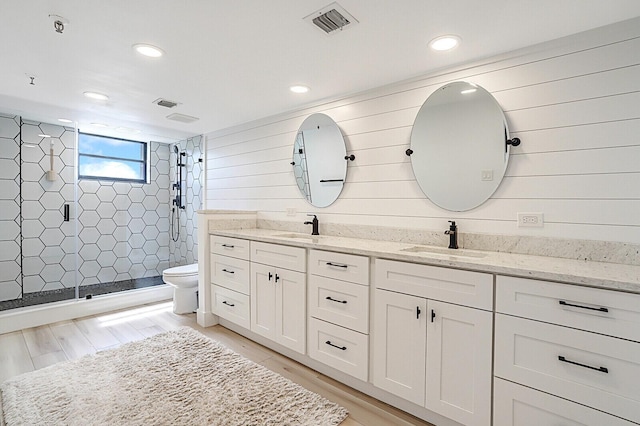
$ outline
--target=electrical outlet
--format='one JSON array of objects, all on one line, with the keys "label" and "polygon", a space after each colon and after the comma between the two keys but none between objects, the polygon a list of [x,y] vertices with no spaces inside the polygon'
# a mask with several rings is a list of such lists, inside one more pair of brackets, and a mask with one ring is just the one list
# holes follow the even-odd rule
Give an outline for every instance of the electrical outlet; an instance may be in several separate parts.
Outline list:
[{"label": "electrical outlet", "polygon": [[518,223],[518,227],[544,227],[544,218],[543,213],[518,213],[517,215]]},{"label": "electrical outlet", "polygon": [[295,208],[287,208],[286,211],[286,215],[289,216],[296,216],[297,212],[297,209]]},{"label": "electrical outlet", "polygon": [[487,170],[482,170],[481,173],[481,180],[484,181],[492,181],[493,179],[493,170],[489,170],[491,169]]}]

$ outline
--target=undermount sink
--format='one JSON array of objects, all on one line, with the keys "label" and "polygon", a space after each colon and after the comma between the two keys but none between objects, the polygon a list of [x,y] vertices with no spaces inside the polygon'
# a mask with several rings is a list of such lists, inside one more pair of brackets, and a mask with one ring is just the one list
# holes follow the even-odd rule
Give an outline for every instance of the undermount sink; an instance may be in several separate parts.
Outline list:
[{"label": "undermount sink", "polygon": [[424,253],[431,254],[452,256],[459,257],[482,258],[486,257],[486,253],[457,249],[453,249],[434,247],[419,246],[415,246],[399,250],[404,252],[419,253]]},{"label": "undermount sink", "polygon": [[301,234],[289,233],[285,233],[287,234],[280,234],[274,235],[274,237],[285,238],[297,239],[304,240],[312,241],[317,240],[318,236],[314,236]]}]

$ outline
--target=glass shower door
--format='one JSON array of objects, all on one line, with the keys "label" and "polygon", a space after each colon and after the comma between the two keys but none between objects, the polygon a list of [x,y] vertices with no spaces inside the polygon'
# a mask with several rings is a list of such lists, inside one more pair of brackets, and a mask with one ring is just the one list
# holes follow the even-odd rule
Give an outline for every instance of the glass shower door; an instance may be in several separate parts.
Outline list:
[{"label": "glass shower door", "polygon": [[22,120],[20,136],[21,141],[20,154],[21,159],[20,180],[22,259],[22,299],[25,306],[77,298],[77,271],[75,207],[76,191],[75,153],[76,133],[74,128],[32,121]]}]

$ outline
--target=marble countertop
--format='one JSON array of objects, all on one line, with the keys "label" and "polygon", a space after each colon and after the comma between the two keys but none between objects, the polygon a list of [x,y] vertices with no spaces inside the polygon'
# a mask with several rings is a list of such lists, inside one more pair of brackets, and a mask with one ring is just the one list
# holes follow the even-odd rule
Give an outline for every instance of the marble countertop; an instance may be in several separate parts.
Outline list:
[{"label": "marble countertop", "polygon": [[373,257],[498,274],[560,282],[636,293],[640,293],[640,266],[568,259],[497,252],[472,250],[450,250],[445,247],[434,247],[403,243],[330,236],[314,236],[277,230],[253,228],[255,229],[232,229],[211,231],[211,235],[217,235],[315,249],[363,255]]}]

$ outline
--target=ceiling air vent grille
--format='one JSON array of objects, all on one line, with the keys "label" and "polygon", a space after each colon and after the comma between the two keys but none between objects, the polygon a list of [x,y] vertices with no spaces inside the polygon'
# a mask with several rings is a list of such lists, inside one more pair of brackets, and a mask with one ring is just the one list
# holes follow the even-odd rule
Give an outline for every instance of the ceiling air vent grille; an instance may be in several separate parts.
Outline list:
[{"label": "ceiling air vent grille", "polygon": [[335,2],[311,14],[304,18],[304,19],[318,28],[328,35],[334,34],[346,28],[350,28],[359,22],[343,8]]},{"label": "ceiling air vent grille", "polygon": [[177,106],[178,104],[177,102],[171,101],[161,98],[159,98],[152,102],[160,106],[168,108],[173,108]]},{"label": "ceiling air vent grille", "polygon": [[196,121],[200,119],[199,118],[186,115],[184,114],[175,113],[168,115],[166,118],[170,120],[176,121],[184,123],[191,123]]}]

